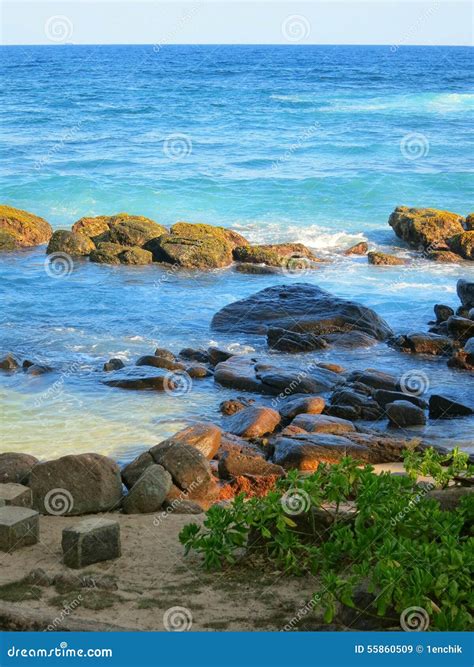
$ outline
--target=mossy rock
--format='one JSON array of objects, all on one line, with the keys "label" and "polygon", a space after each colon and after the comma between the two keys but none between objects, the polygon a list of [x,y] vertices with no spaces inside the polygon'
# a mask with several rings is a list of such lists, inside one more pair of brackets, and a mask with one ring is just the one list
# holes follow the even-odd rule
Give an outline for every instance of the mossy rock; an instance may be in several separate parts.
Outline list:
[{"label": "mossy rock", "polygon": [[46,252],[49,254],[57,252],[62,252],[72,256],[87,256],[96,248],[93,242],[89,237],[82,234],[66,230],[56,230],[53,234],[49,242]]},{"label": "mossy rock", "polygon": [[153,259],[153,256],[151,252],[136,246],[133,247],[129,248],[120,253],[119,257],[121,264],[138,265],[144,265],[152,263]]},{"label": "mossy rock", "polygon": [[179,236],[191,239],[201,240],[210,236],[217,239],[221,239],[230,243],[234,247],[249,245],[249,242],[243,236],[232,230],[222,227],[199,223],[176,222],[170,229],[170,233]]},{"label": "mossy rock", "polygon": [[109,222],[111,218],[110,216],[98,216],[96,217],[84,217],[75,222],[72,227],[72,232],[84,234],[93,240],[97,239],[103,234],[109,231]]},{"label": "mossy rock", "polygon": [[398,237],[417,249],[425,248],[432,246],[433,251],[438,246],[445,244],[447,240],[454,235],[462,233],[464,229],[462,224],[463,220],[462,216],[452,212],[428,208],[410,208],[402,206],[396,208],[389,218],[389,223]]},{"label": "mossy rock", "polygon": [[234,259],[241,262],[255,264],[264,264],[275,267],[287,267],[293,261],[301,258],[315,262],[321,261],[305,245],[298,243],[288,243],[284,244],[256,245],[254,246],[248,245],[234,248],[233,255]]},{"label": "mossy rock", "polygon": [[[6,205],[0,205],[0,230],[14,237],[17,247],[30,247],[45,243],[49,240],[52,234],[52,229],[48,222],[40,217],[23,210],[14,208]],[[0,243],[0,249],[13,249],[11,248],[4,248]]]},{"label": "mossy rock", "polygon": [[381,252],[369,252],[367,256],[369,264],[376,265],[405,265],[406,261],[405,260],[389,254]]},{"label": "mossy rock", "polygon": [[8,251],[15,250],[18,246],[16,238],[12,233],[2,230],[0,230],[0,251]]},{"label": "mossy rock", "polygon": [[470,231],[474,231],[474,213],[471,213],[466,216],[465,220],[465,224],[466,230]]},{"label": "mossy rock", "polygon": [[121,263],[119,255],[130,248],[116,243],[103,242],[98,244],[97,248],[90,253],[89,260],[95,263],[101,263],[117,265]]},{"label": "mossy rock", "polygon": [[453,252],[446,250],[435,250],[427,254],[427,258],[438,263],[460,263],[461,259],[459,255]]},{"label": "mossy rock", "polygon": [[29,600],[38,600],[42,597],[43,591],[39,586],[29,584],[25,579],[1,585],[0,588],[0,600],[12,602],[21,602]]},{"label": "mossy rock", "polygon": [[108,222],[109,230],[99,238],[100,240],[130,246],[136,246],[143,247],[146,242],[167,233],[167,229],[161,225],[150,219],[142,216],[131,216],[124,213],[111,217]]},{"label": "mossy rock", "polygon": [[474,260],[474,230],[472,231],[465,231],[462,233],[456,235],[449,240],[449,245],[450,249],[462,257],[469,260]]}]

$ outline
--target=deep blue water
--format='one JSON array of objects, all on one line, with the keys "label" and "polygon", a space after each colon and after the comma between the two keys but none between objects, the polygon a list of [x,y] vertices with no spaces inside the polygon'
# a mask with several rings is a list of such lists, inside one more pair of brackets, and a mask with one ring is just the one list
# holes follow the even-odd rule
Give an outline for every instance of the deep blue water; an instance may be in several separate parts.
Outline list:
[{"label": "deep blue water", "polygon": [[[230,226],[254,241],[301,241],[334,260],[304,279],[375,308],[398,331],[425,330],[435,302],[457,305],[456,279],[474,275],[471,266],[437,266],[426,261],[400,268],[368,268],[365,258],[342,259],[333,253],[363,238],[378,246],[404,253],[386,222],[395,205],[430,206],[467,214],[472,210],[473,193],[472,176],[472,49],[448,47],[218,46],[61,46],[57,47],[1,47],[1,200],[45,217],[56,228],[68,227],[81,216],[127,212],[149,216],[166,225],[182,220]],[[208,328],[213,312],[227,303],[269,285],[299,278],[239,275],[230,270],[195,276],[167,274],[157,267],[103,267],[77,262],[71,275],[61,280],[49,277],[44,270],[44,248],[0,257],[0,277],[5,303],[0,330],[1,348],[49,362],[60,370],[78,362],[81,368],[66,378],[60,391],[50,389],[60,375],[33,379],[20,375],[0,379],[5,412],[4,448],[28,450],[43,456],[69,451],[98,451],[126,456],[172,432],[187,418],[216,417],[218,403],[226,393],[216,391],[211,381],[195,383],[191,393],[179,399],[151,394],[134,394],[103,388],[96,371],[107,357],[118,354],[129,360],[159,344],[177,351],[186,344],[256,344],[256,340],[216,338]],[[463,396],[473,383],[465,374],[447,370],[444,361],[407,358],[382,348],[350,355],[332,352],[326,354],[352,368],[374,366],[400,372],[419,367],[429,378],[430,388]],[[442,436],[474,448],[471,419],[443,423]]]}]

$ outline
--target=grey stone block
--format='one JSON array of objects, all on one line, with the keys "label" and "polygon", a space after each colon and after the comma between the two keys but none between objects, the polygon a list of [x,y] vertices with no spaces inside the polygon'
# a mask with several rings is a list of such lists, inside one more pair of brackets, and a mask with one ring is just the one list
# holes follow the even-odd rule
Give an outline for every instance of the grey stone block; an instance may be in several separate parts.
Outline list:
[{"label": "grey stone block", "polygon": [[0,486],[0,504],[3,499],[5,505],[10,506],[10,505],[15,506],[32,508],[32,493],[30,487],[15,483],[2,483]]},{"label": "grey stone block", "polygon": [[0,551],[8,552],[14,551],[24,546],[31,545],[37,543],[39,536],[39,513],[28,508],[12,506],[5,506],[0,508]]},{"label": "grey stone block", "polygon": [[83,521],[74,526],[64,529],[62,535],[62,546],[64,562],[67,566],[75,569],[84,567],[90,564],[117,558],[121,556],[120,528],[118,521],[96,518],[91,518]]}]

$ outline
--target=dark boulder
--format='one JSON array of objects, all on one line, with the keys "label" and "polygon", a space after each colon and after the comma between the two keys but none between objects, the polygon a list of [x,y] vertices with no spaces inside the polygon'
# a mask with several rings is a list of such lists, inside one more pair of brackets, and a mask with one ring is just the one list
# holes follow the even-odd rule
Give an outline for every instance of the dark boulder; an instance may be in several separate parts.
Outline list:
[{"label": "dark boulder", "polygon": [[289,353],[294,353],[305,352],[327,348],[328,344],[322,337],[308,333],[300,333],[295,331],[291,331],[279,328],[269,328],[267,332],[267,342],[269,347],[276,350]]},{"label": "dark boulder", "polygon": [[7,483],[27,484],[31,469],[39,462],[37,458],[28,454],[8,452],[4,453],[0,453],[0,484]]},{"label": "dark boulder", "polygon": [[457,283],[457,294],[463,306],[470,308],[474,307],[474,281],[467,281],[463,279],[459,279]]},{"label": "dark boulder", "polygon": [[361,461],[368,461],[369,457],[368,449],[364,446],[355,444],[345,437],[328,434],[300,434],[290,437],[281,436],[275,439],[274,446],[273,462],[288,470],[294,468],[304,471],[312,471],[318,468],[320,463],[336,463],[346,456],[352,456]]},{"label": "dark boulder", "polygon": [[430,418],[443,419],[447,419],[455,417],[462,417],[474,414],[473,408],[449,397],[436,394],[430,395],[429,404],[429,412]]},{"label": "dark boulder", "polygon": [[124,499],[122,504],[124,512],[128,514],[149,513],[158,511],[162,506],[172,485],[172,479],[170,474],[160,465],[153,464],[146,468],[141,476],[132,487],[129,493]]},{"label": "dark boulder", "polygon": [[159,368],[144,367],[128,367],[116,372],[111,379],[103,380],[103,383],[111,387],[116,387],[125,389],[148,390],[146,389],[163,390],[166,388],[171,390],[175,387],[173,379],[169,377],[169,371]]},{"label": "dark boulder", "polygon": [[454,310],[450,307],[445,305],[439,304],[434,305],[434,311],[436,318],[436,323],[439,324],[446,321],[450,317],[454,315]]},{"label": "dark boulder", "polygon": [[0,359],[0,370],[12,371],[17,370],[20,366],[19,362],[15,358],[12,354],[8,354]]},{"label": "dark boulder", "polygon": [[115,358],[111,358],[109,361],[104,364],[103,369],[105,372],[116,371],[114,370],[119,370],[125,367],[125,365],[121,359]]},{"label": "dark boulder", "polygon": [[391,425],[395,427],[401,428],[413,426],[418,426],[426,424],[426,417],[425,412],[421,408],[406,400],[398,400],[391,403],[387,404],[385,408],[387,416]]}]

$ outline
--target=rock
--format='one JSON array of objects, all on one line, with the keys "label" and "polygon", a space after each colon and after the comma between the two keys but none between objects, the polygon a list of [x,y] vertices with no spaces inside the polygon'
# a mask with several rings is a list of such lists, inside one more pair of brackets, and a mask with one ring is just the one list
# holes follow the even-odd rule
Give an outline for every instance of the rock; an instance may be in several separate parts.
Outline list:
[{"label": "rock", "polygon": [[0,453],[0,483],[14,483],[23,484],[27,483],[31,469],[38,463],[38,459],[31,455],[19,453],[10,453]]},{"label": "rock", "polygon": [[163,515],[165,516],[170,513],[177,514],[189,514],[193,515],[202,514],[204,510],[199,504],[190,500],[176,498],[171,501],[165,501],[163,505],[164,510]]},{"label": "rock", "polygon": [[306,334],[294,332],[279,328],[269,328],[267,332],[267,342],[269,347],[276,350],[289,353],[296,353],[317,350],[327,348],[328,344],[322,337],[309,333]]},{"label": "rock", "polygon": [[184,364],[174,361],[169,361],[167,358],[154,355],[145,355],[137,359],[136,366],[149,366],[157,368],[163,368],[169,370],[184,370],[185,368]]},{"label": "rock", "polygon": [[458,264],[460,261],[460,256],[456,253],[445,250],[435,250],[427,253],[426,255],[429,260],[441,263],[453,264],[454,263]]},{"label": "rock", "polygon": [[0,370],[5,370],[10,371],[17,370],[20,366],[18,362],[13,355],[8,354],[0,359]]},{"label": "rock", "polygon": [[266,476],[273,475],[280,477],[285,475],[285,470],[281,467],[267,461],[260,456],[228,451],[223,454],[219,461],[218,470],[220,478],[226,480],[241,476]]},{"label": "rock", "polygon": [[15,483],[0,483],[0,501],[3,500],[5,506],[32,507],[32,493],[30,488],[21,484]]},{"label": "rock", "polygon": [[15,250],[20,246],[17,242],[16,237],[11,233],[4,230],[0,229],[0,251],[11,251]]},{"label": "rock", "polygon": [[41,568],[37,568],[30,571],[26,576],[23,581],[30,585],[45,587],[50,587],[53,583],[53,578],[46,572]]},{"label": "rock", "polygon": [[405,265],[407,262],[403,259],[396,257],[396,256],[381,252],[369,252],[367,256],[369,264],[376,265]]},{"label": "rock", "polygon": [[461,343],[467,342],[470,338],[474,336],[474,322],[467,318],[451,316],[447,321],[448,334],[454,338],[457,341]]},{"label": "rock", "polygon": [[379,389],[374,392],[373,396],[377,403],[384,408],[390,403],[401,400],[408,401],[425,410],[428,406],[428,403],[417,395],[413,395],[407,392],[388,391],[388,390]]},{"label": "rock", "polygon": [[111,216],[98,216],[96,217],[84,217],[75,222],[72,227],[72,232],[82,234],[89,237],[94,241],[98,241],[109,228],[108,220],[109,222]]},{"label": "rock", "polygon": [[363,255],[367,254],[368,250],[368,244],[365,242],[360,242],[356,244],[347,249],[344,253],[344,255]]},{"label": "rock", "polygon": [[463,404],[452,398],[436,394],[430,395],[429,404],[429,412],[430,418],[440,419],[444,419],[467,416],[474,414],[474,410],[470,406]]},{"label": "rock", "polygon": [[243,262],[249,264],[262,264],[275,267],[280,267],[298,270],[298,260],[306,260],[300,268],[309,268],[312,263],[320,261],[307,247],[300,243],[290,243],[286,244],[258,245],[253,246],[249,245],[236,247],[233,252],[233,256],[236,261]]},{"label": "rock", "polygon": [[456,253],[462,257],[469,260],[474,260],[474,231],[465,231],[452,237],[448,240],[449,248]]},{"label": "rock", "polygon": [[363,371],[353,371],[348,377],[348,382],[358,382],[374,389],[383,389],[391,391],[398,391],[400,388],[399,381],[394,375],[373,369],[367,369]]},{"label": "rock", "polygon": [[188,445],[195,448],[209,460],[213,458],[219,449],[221,442],[222,432],[220,428],[214,424],[206,422],[199,422],[181,430],[169,438],[164,442],[170,442]]},{"label": "rock", "polygon": [[200,349],[188,348],[184,348],[179,352],[179,356],[183,359],[194,361],[201,363],[210,363],[210,358],[208,353],[204,350]]},{"label": "rock", "polygon": [[349,332],[324,335],[324,339],[328,345],[336,345],[340,347],[351,349],[358,347],[370,347],[378,342],[375,338],[361,331],[354,330]]},{"label": "rock", "polygon": [[302,396],[302,397],[286,399],[282,406],[277,407],[281,416],[286,419],[292,419],[300,414],[321,414],[325,406],[325,401],[322,397],[316,396]]},{"label": "rock", "polygon": [[474,281],[471,282],[461,279],[457,283],[456,290],[457,288],[457,294],[463,306],[470,308],[474,307]]},{"label": "rock", "polygon": [[281,272],[277,267],[269,266],[264,264],[240,263],[235,264],[235,271],[246,274],[259,275],[277,275]]},{"label": "rock", "polygon": [[391,425],[399,428],[422,425],[426,424],[426,416],[423,410],[408,400],[397,400],[392,403],[388,403],[385,407],[386,413]]},{"label": "rock", "polygon": [[151,264],[153,260],[152,253],[148,251],[137,246],[132,246],[119,254],[119,259],[122,264],[135,265],[144,265]]},{"label": "rock", "polygon": [[122,496],[122,486],[119,468],[116,463],[107,457],[92,453],[74,455],[67,455],[58,459],[36,464],[31,471],[29,485],[33,494],[33,506],[43,514],[64,515],[76,515],[109,511],[118,507]]},{"label": "rock", "polygon": [[123,246],[135,246],[142,247],[148,242],[167,233],[167,229],[161,225],[150,219],[143,216],[136,216],[125,213],[120,213],[109,218],[108,223],[109,230],[103,236],[101,240],[105,242],[117,243]]},{"label": "rock", "polygon": [[318,414],[300,414],[293,420],[291,425],[301,428],[310,433],[323,433],[334,434],[336,435],[356,430],[351,421],[331,416]]},{"label": "rock", "polygon": [[408,353],[433,355],[435,356],[451,354],[453,349],[453,343],[448,337],[431,333],[412,333],[399,336],[396,340],[394,345],[402,351]]},{"label": "rock", "polygon": [[234,414],[244,409],[253,403],[255,401],[247,399],[243,397],[239,397],[236,399],[232,399],[221,402],[219,408],[222,414],[229,416]]},{"label": "rock", "polygon": [[226,430],[235,435],[245,438],[257,438],[273,432],[280,421],[280,417],[279,413],[271,408],[260,406],[252,406],[245,409],[226,419],[225,426]]},{"label": "rock", "polygon": [[331,404],[326,406],[324,413],[330,416],[333,416],[350,421],[357,420],[362,418],[362,410],[359,406],[357,407],[346,404],[338,405],[340,404]]},{"label": "rock", "polygon": [[317,394],[332,389],[339,379],[335,373],[315,366],[306,370],[288,368],[288,370],[278,368],[271,366],[267,368],[262,368],[257,364],[255,368],[257,378],[260,379],[264,386],[270,387],[273,394],[281,394],[285,396],[297,393],[306,394]]},{"label": "rock", "polygon": [[121,556],[120,529],[119,522],[101,518],[90,518],[82,521],[74,526],[64,529],[62,533],[62,543],[63,559],[66,566],[76,569],[82,568],[94,563],[115,559]]},{"label": "rock", "polygon": [[277,394],[278,390],[264,384],[257,378],[255,369],[256,359],[245,355],[236,355],[224,362],[219,363],[215,368],[214,381],[220,385],[241,391],[255,392],[263,394]]},{"label": "rock", "polygon": [[125,513],[129,514],[150,513],[158,511],[161,507],[172,485],[172,479],[170,474],[160,465],[153,464],[146,468],[141,476],[132,487],[129,493],[123,500],[123,509]]},{"label": "rock", "polygon": [[195,499],[208,496],[215,489],[215,483],[209,462],[199,450],[192,446],[171,440],[158,444],[149,451],[155,462],[163,467],[171,474],[174,484],[182,491],[187,491],[187,499]]},{"label": "rock", "polygon": [[128,248],[119,244],[104,242],[98,244],[96,249],[91,252],[89,256],[90,261],[96,263],[101,263],[117,265],[121,263],[120,254]]},{"label": "rock", "polygon": [[12,506],[0,507],[0,551],[5,552],[12,552],[24,546],[28,546],[37,543],[39,538],[39,516],[38,512],[28,508]]},{"label": "rock", "polygon": [[111,358],[109,361],[104,364],[103,369],[105,372],[116,371],[114,370],[119,370],[125,367],[125,365],[121,359],[115,358]]},{"label": "rock", "polygon": [[207,352],[210,364],[215,367],[219,363],[225,361],[233,356],[233,353],[226,351],[228,350],[223,350],[216,347],[209,347]]},{"label": "rock", "polygon": [[222,228],[201,224],[193,224],[181,222],[172,226],[169,234],[165,234],[146,244],[146,248],[152,252],[155,261],[172,263],[186,268],[207,269],[218,268],[229,266],[232,262],[232,251],[234,244],[230,239],[228,231]]},{"label": "rock", "polygon": [[162,391],[166,388],[173,389],[174,385],[173,379],[169,377],[169,372],[159,368],[150,368],[145,366],[141,367],[128,367],[114,373],[113,379],[102,381],[108,386],[126,389],[146,390],[150,389]]},{"label": "rock", "polygon": [[5,235],[3,243],[7,245],[6,249],[11,249],[11,239],[13,236],[16,247],[30,247],[45,243],[48,241],[52,234],[52,227],[42,218],[23,210],[4,205],[0,205],[0,231],[8,235],[8,239]]},{"label": "rock", "polygon": [[380,340],[384,340],[391,335],[391,328],[374,311],[357,303],[340,299],[317,287],[304,283],[288,285],[280,285],[267,288],[247,298],[229,304],[214,315],[211,327],[218,331],[241,333],[266,334],[269,328],[279,328],[318,335],[341,333],[356,330],[362,331]]},{"label": "rock", "polygon": [[472,214],[467,215],[465,219],[465,226],[466,230],[470,231],[474,230],[474,213],[470,213]]},{"label": "rock", "polygon": [[454,235],[463,233],[462,217],[454,213],[428,208],[410,208],[402,206],[396,208],[389,218],[389,224],[393,229],[396,235],[417,249],[430,247],[434,250],[437,244],[441,244]]},{"label": "rock", "polygon": [[172,362],[176,360],[175,355],[170,351],[164,348],[156,348],[154,354],[155,356],[160,357]]},{"label": "rock", "polygon": [[90,254],[95,248],[93,241],[87,236],[66,230],[56,230],[51,237],[48,244],[46,252],[48,254],[60,252],[67,254],[73,257],[86,256]]},{"label": "rock", "polygon": [[49,373],[53,371],[52,367],[46,365],[34,364],[29,364],[25,371],[29,375],[36,376],[40,376]]},{"label": "rock", "polygon": [[185,369],[188,376],[193,379],[202,379],[213,375],[211,371],[203,365],[199,364],[193,364],[185,367]]},{"label": "rock", "polygon": [[355,444],[345,437],[327,434],[300,434],[293,437],[277,437],[274,444],[273,462],[287,469],[295,468],[305,472],[317,469],[320,463],[336,463],[348,455],[362,461],[368,461],[369,454],[366,447]]},{"label": "rock", "polygon": [[150,453],[147,451],[141,454],[123,468],[121,472],[122,481],[128,489],[131,489],[133,486],[143,474],[147,468],[154,464],[154,460]]},{"label": "rock", "polygon": [[448,360],[447,365],[452,368],[455,368],[463,370],[474,371],[474,353],[469,353],[464,350],[457,350],[452,357]]},{"label": "rock", "polygon": [[445,305],[439,304],[434,305],[434,311],[436,318],[436,323],[439,324],[448,320],[450,317],[454,315],[454,310],[450,307]]},{"label": "rock", "polygon": [[442,511],[455,511],[458,507],[464,498],[472,496],[474,489],[473,487],[450,487],[452,488],[438,489],[434,489],[426,493],[425,497],[429,499],[433,499],[438,502]]},{"label": "rock", "polygon": [[[332,416],[336,416],[343,419],[353,420],[357,419],[372,420],[377,420],[383,417],[384,411],[377,402],[370,397],[362,393],[349,388],[342,388],[336,390],[331,397],[331,404],[330,409],[326,408],[324,412]],[[341,410],[341,407],[349,407],[351,411]]]}]

